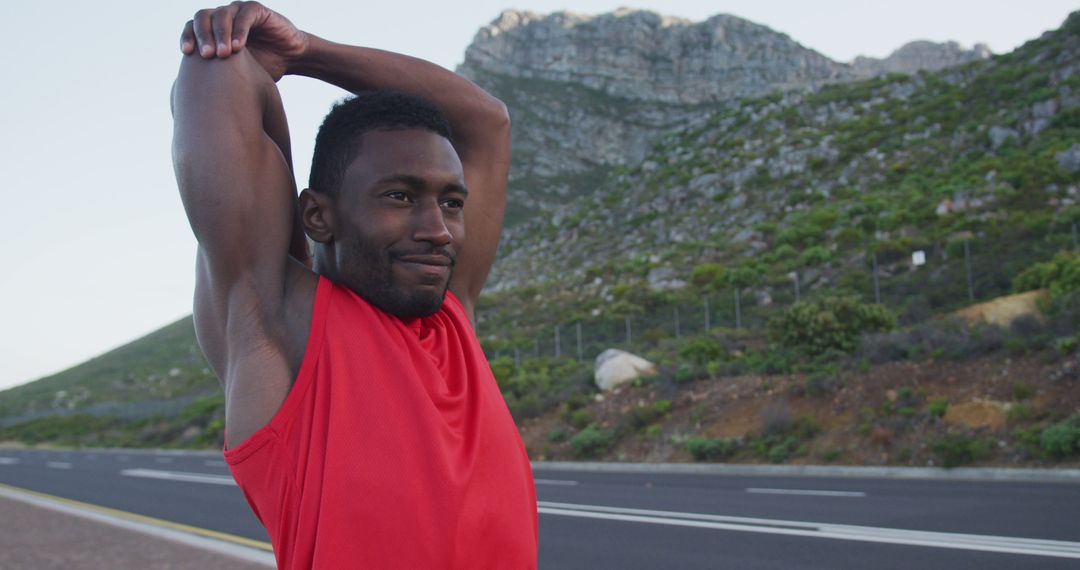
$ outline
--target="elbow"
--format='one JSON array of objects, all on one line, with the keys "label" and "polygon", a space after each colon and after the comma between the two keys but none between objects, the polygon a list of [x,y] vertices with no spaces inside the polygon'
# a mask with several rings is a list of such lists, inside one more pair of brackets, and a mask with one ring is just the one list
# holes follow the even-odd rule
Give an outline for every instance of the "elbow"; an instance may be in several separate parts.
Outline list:
[{"label": "elbow", "polygon": [[492,118],[492,123],[495,128],[509,132],[511,123],[509,111],[506,105],[500,100],[492,96],[491,99],[489,112]]},{"label": "elbow", "polygon": [[484,131],[487,136],[501,140],[510,141],[511,122],[509,112],[507,107],[501,100],[489,95],[488,100],[484,107],[484,119],[482,123],[485,127]]}]

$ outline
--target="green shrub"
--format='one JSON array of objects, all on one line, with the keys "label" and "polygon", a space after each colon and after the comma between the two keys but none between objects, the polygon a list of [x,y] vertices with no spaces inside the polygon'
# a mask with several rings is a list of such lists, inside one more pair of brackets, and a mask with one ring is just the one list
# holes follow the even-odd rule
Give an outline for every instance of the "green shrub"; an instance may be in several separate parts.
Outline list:
[{"label": "green shrub", "polygon": [[633,408],[626,416],[624,421],[633,431],[638,431],[654,423],[670,412],[671,406],[671,402],[667,400],[660,400],[652,405],[640,406]]},{"label": "green shrub", "polygon": [[680,364],[675,373],[674,379],[676,383],[681,384],[689,382],[694,379],[694,370],[692,366],[685,364]]},{"label": "green shrub", "polygon": [[864,333],[886,331],[896,327],[896,316],[892,311],[880,305],[866,304],[853,297],[827,297],[810,302],[802,302],[794,304],[769,323],[770,333],[773,340],[786,347],[801,349],[811,355],[820,355],[832,350],[836,350],[849,353],[855,350],[860,336]]},{"label": "green shrub", "polygon": [[1058,458],[1062,458],[1080,453],[1080,415],[1076,415],[1043,430],[1040,439],[1041,448],[1049,455]]},{"label": "green shrub", "polygon": [[737,451],[737,443],[733,440],[721,438],[716,439],[692,438],[686,441],[686,449],[696,461],[715,461],[729,457]]},{"label": "green shrub", "polygon": [[943,467],[952,468],[972,463],[986,456],[989,451],[988,445],[983,441],[963,435],[948,435],[930,442],[930,451],[938,456]]},{"label": "green shrub", "polygon": [[609,451],[613,447],[617,440],[616,433],[611,430],[604,430],[600,429],[594,425],[589,425],[570,440],[570,444],[579,457],[584,458],[595,458],[601,456]]},{"label": "green shrub", "polygon": [[591,399],[587,394],[581,393],[575,393],[568,398],[565,402],[566,409],[571,410],[575,410],[584,407],[590,403]]},{"label": "green shrub", "polygon": [[766,459],[774,463],[782,463],[795,454],[800,448],[800,441],[794,436],[785,436],[774,434],[761,437],[754,440],[750,443],[750,446],[756,456]]},{"label": "green shrub", "polygon": [[804,440],[812,438],[821,432],[821,427],[817,420],[813,416],[805,415],[796,419],[792,427],[792,434],[802,440]]},{"label": "green shrub", "polygon": [[489,362],[495,381],[501,386],[513,376],[515,372],[514,360],[507,356],[489,360]]},{"label": "green shrub", "polygon": [[948,408],[948,401],[944,399],[937,399],[930,402],[929,407],[929,414],[933,417],[941,418],[946,415]]},{"label": "green shrub", "polygon": [[520,398],[514,398],[512,394],[506,397],[508,409],[516,421],[526,418],[533,417],[541,413],[541,403],[539,397],[535,394],[530,393]]},{"label": "green shrub", "polygon": [[558,443],[566,440],[567,435],[564,431],[560,430],[554,430],[548,434],[547,438],[548,442],[553,443]]},{"label": "green shrub", "polygon": [[1022,382],[1017,382],[1012,387],[1013,398],[1018,401],[1024,401],[1031,397],[1034,393],[1034,389],[1029,385]]},{"label": "green shrub", "polygon": [[690,282],[705,291],[711,292],[715,292],[721,289],[726,285],[727,273],[726,269],[718,263],[707,262],[697,266],[692,271],[690,275]]},{"label": "green shrub", "polygon": [[593,422],[593,416],[590,410],[586,409],[579,409],[570,413],[569,418],[569,423],[578,430],[583,429],[591,423]]},{"label": "green shrub", "polygon": [[708,336],[702,336],[691,339],[686,342],[679,348],[678,353],[680,359],[687,361],[699,366],[702,366],[713,361],[719,360],[726,356],[726,351],[722,344],[714,337]]},{"label": "green shrub", "polygon": [[1038,289],[1050,289],[1051,298],[1059,298],[1080,290],[1080,252],[1060,251],[1048,262],[1033,264],[1014,278],[1013,283],[1014,292],[1021,292]]},{"label": "green shrub", "polygon": [[1018,404],[1011,407],[1006,414],[1006,418],[1009,423],[1015,423],[1025,421],[1030,418],[1030,406],[1026,404]]},{"label": "green shrub", "polygon": [[826,248],[822,246],[812,246],[803,252],[799,257],[799,265],[807,267],[812,267],[822,265],[829,262],[832,258],[832,253]]}]

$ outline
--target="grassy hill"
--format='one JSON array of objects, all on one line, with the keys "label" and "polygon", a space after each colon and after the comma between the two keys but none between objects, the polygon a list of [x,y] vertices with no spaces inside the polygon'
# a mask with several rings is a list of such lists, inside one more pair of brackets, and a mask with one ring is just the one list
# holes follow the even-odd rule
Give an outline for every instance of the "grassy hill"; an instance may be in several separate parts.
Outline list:
[{"label": "grassy hill", "polygon": [[42,416],[87,413],[133,417],[164,412],[174,413],[180,409],[174,404],[170,407],[166,402],[186,401],[218,392],[218,384],[197,345],[191,317],[186,317],[146,336],[60,373],[0,392],[0,416],[5,423]]}]

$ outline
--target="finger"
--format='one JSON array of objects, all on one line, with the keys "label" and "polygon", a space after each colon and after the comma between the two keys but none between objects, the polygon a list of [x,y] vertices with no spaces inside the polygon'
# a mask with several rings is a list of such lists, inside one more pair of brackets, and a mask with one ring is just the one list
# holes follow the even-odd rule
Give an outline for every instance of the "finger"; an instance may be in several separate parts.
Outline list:
[{"label": "finger", "polygon": [[260,9],[263,7],[257,3],[235,2],[240,8],[233,22],[233,47],[238,50],[246,46],[251,29],[260,16]]},{"label": "finger", "polygon": [[208,59],[214,57],[215,50],[213,34],[211,27],[211,12],[208,10],[199,10],[195,15],[192,21],[193,30],[196,42],[196,46],[201,56]]},{"label": "finger", "polygon": [[212,27],[216,43],[216,52],[218,57],[225,58],[232,54],[232,38],[233,18],[238,9],[235,5],[221,7],[215,11],[212,20]]},{"label": "finger", "polygon": [[195,37],[193,27],[193,23],[190,19],[185,25],[181,37],[181,49],[183,54],[189,55],[195,52]]}]

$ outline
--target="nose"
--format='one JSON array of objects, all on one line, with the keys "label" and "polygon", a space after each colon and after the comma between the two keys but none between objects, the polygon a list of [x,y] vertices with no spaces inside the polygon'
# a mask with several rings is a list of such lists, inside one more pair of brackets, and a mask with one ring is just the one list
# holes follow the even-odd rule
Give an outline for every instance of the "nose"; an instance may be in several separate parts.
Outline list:
[{"label": "nose", "polygon": [[452,236],[445,222],[443,209],[437,203],[427,204],[414,210],[414,223],[413,240],[418,241],[426,241],[437,247],[442,247],[451,243]]}]

